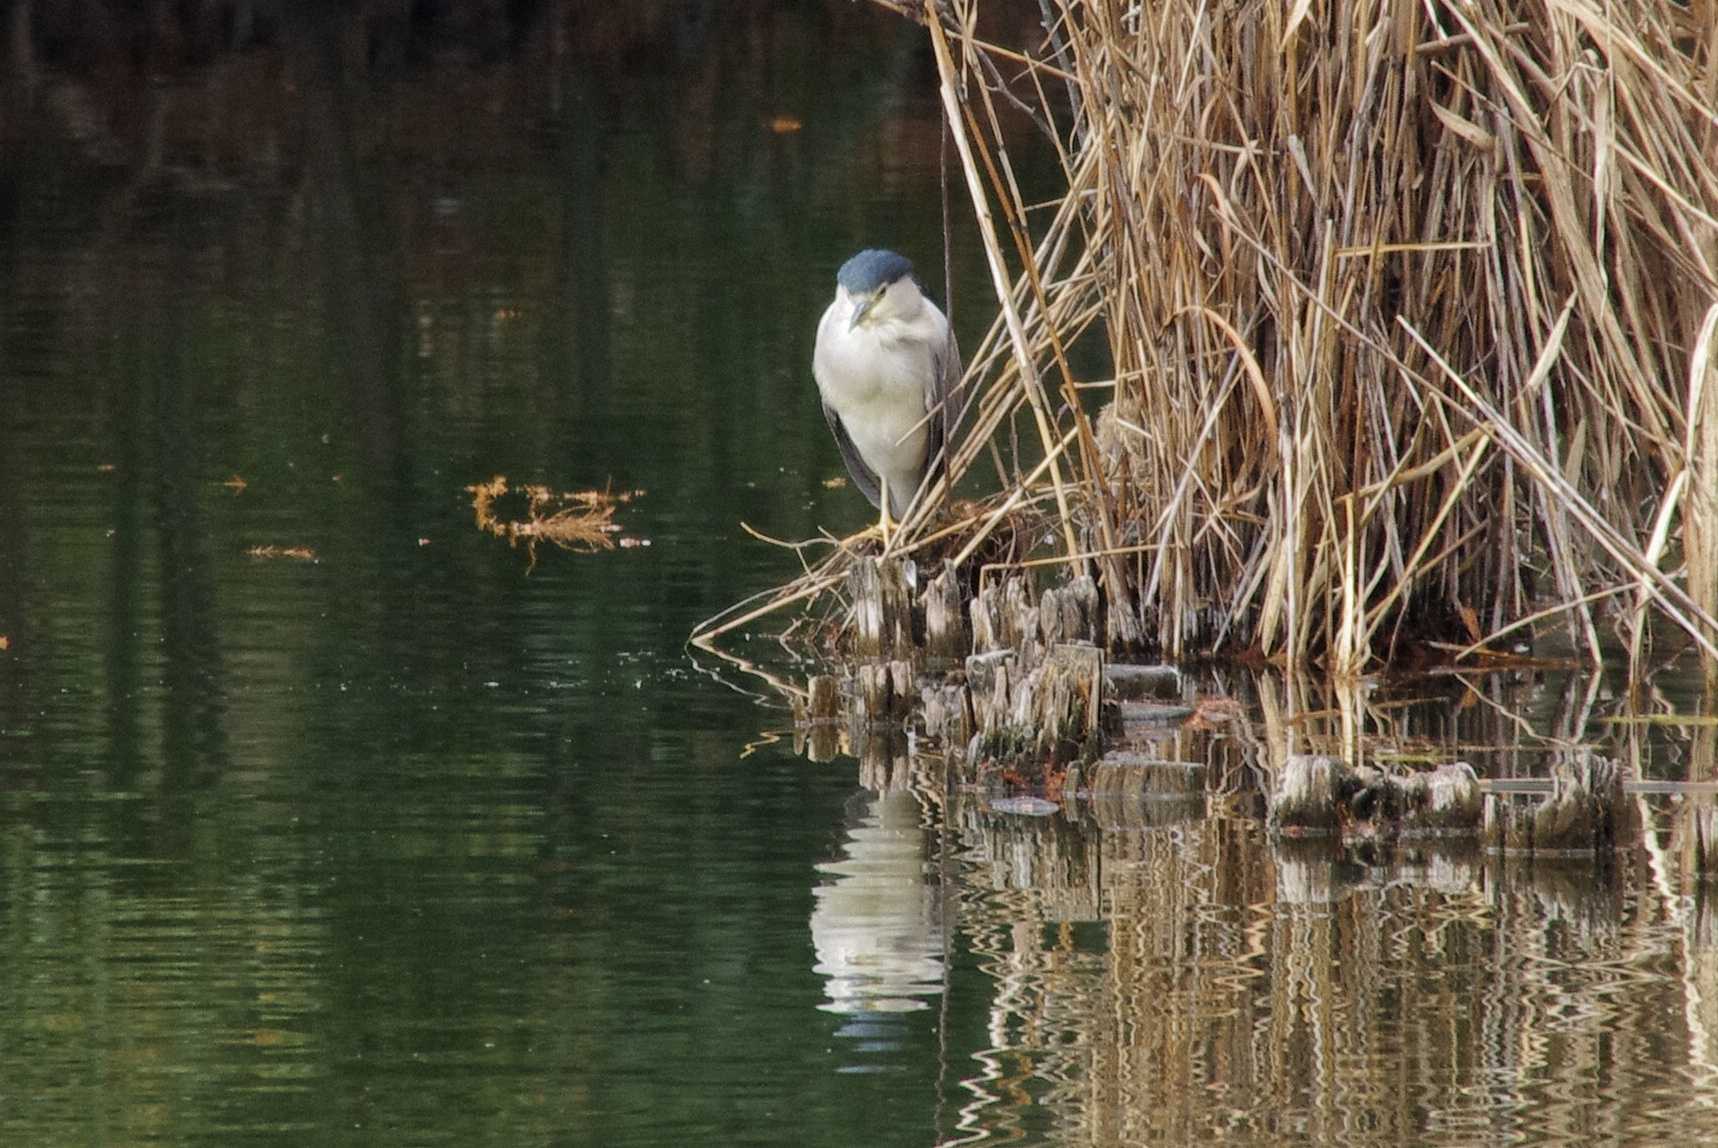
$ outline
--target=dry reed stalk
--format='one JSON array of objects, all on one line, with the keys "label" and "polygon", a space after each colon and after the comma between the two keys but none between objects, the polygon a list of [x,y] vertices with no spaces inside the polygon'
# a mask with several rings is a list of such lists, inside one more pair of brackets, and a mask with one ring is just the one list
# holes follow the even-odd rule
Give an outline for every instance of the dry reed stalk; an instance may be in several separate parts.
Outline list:
[{"label": "dry reed stalk", "polygon": [[[1501,635],[1528,618],[1564,616],[1576,646],[1599,658],[1598,608],[1636,637],[1660,618],[1711,654],[1718,644],[1718,418],[1713,328],[1718,314],[1718,39],[1709,0],[1683,6],[1640,0],[1488,0],[1434,7],[1406,0],[1214,6],[1194,1],[1046,0],[1046,41],[1001,53],[978,0],[879,2],[927,25],[968,192],[977,210],[1001,315],[969,359],[967,433],[951,461],[952,482],[1025,412],[1050,458],[961,523],[970,540],[1053,491],[1061,557],[1076,569],[1096,558],[1114,640],[1176,657],[1223,646],[1352,675],[1398,652],[1406,638]],[[1027,213],[1012,173],[999,104],[1023,105],[1051,132],[1068,188],[1054,212]],[[1101,319],[1113,360],[1113,403],[1088,427],[1063,348]],[[949,529],[932,523],[941,489],[908,516],[899,545],[909,551]]]}]

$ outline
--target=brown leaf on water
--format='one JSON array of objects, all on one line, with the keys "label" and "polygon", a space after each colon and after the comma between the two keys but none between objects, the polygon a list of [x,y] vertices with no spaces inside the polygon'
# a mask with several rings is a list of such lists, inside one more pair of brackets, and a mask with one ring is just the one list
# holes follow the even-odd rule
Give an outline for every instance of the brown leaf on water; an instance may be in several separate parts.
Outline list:
[{"label": "brown leaf on water", "polygon": [[840,476],[836,476],[823,481],[822,485],[827,489],[838,489],[846,487],[849,481],[844,477]]},{"label": "brown leaf on water", "polygon": [[804,123],[799,118],[786,114],[778,114],[770,119],[768,126],[772,132],[779,135],[796,133],[802,129]]},{"label": "brown leaf on water", "polygon": [[[617,507],[645,493],[641,490],[556,492],[542,484],[510,488],[504,476],[497,476],[488,481],[465,488],[472,495],[475,520],[478,529],[528,550],[530,568],[536,565],[536,545],[544,540],[573,553],[592,553],[615,548],[617,542],[611,537],[623,528],[612,520]],[[524,499],[522,512],[508,517],[497,512],[497,502],[510,494]],[[629,548],[638,542],[624,538],[620,544]]]},{"label": "brown leaf on water", "polygon": [[235,495],[242,494],[248,485],[244,479],[235,472],[231,477],[220,484],[233,491]]},{"label": "brown leaf on water", "polygon": [[9,636],[0,633],[0,651],[4,651],[9,649],[10,645]]},{"label": "brown leaf on water", "polygon": [[301,546],[258,545],[250,547],[244,552],[247,557],[259,559],[291,559],[301,561],[317,561],[317,555],[312,548]]}]

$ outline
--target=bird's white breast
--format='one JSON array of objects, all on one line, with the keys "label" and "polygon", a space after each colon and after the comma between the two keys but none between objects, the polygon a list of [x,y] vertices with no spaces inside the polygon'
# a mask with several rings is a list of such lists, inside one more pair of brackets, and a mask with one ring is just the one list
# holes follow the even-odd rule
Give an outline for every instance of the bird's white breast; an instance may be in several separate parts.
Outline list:
[{"label": "bird's white breast", "polygon": [[888,478],[892,492],[905,501],[916,488],[926,462],[928,432],[926,395],[935,370],[930,348],[947,343],[947,323],[939,310],[926,299],[918,315],[909,320],[891,319],[850,328],[851,305],[839,296],[822,317],[813,371],[824,402],[836,411],[860,455],[872,470]]}]

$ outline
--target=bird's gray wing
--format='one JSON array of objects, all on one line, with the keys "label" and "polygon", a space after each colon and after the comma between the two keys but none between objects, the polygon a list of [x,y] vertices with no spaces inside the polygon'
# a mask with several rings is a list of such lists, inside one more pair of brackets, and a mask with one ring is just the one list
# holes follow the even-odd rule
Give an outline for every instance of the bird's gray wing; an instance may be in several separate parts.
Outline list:
[{"label": "bird's gray wing", "polygon": [[878,476],[864,461],[835,409],[825,402],[821,407],[841,455],[854,482],[874,508],[881,506],[881,484]]},{"label": "bird's gray wing", "polygon": [[963,408],[961,381],[963,372],[956,336],[951,323],[944,345],[932,349],[932,380],[926,395],[926,407],[931,414],[928,454],[931,479],[946,472],[948,460],[958,445],[958,430]]}]

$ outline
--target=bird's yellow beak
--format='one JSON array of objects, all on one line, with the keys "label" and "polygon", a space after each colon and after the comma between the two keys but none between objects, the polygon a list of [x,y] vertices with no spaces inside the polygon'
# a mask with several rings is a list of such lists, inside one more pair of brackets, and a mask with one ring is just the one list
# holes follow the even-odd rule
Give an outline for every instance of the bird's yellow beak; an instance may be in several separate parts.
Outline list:
[{"label": "bird's yellow beak", "polygon": [[880,290],[868,296],[855,308],[850,323],[850,330],[855,329],[867,320],[876,306],[882,298],[883,292]]}]

